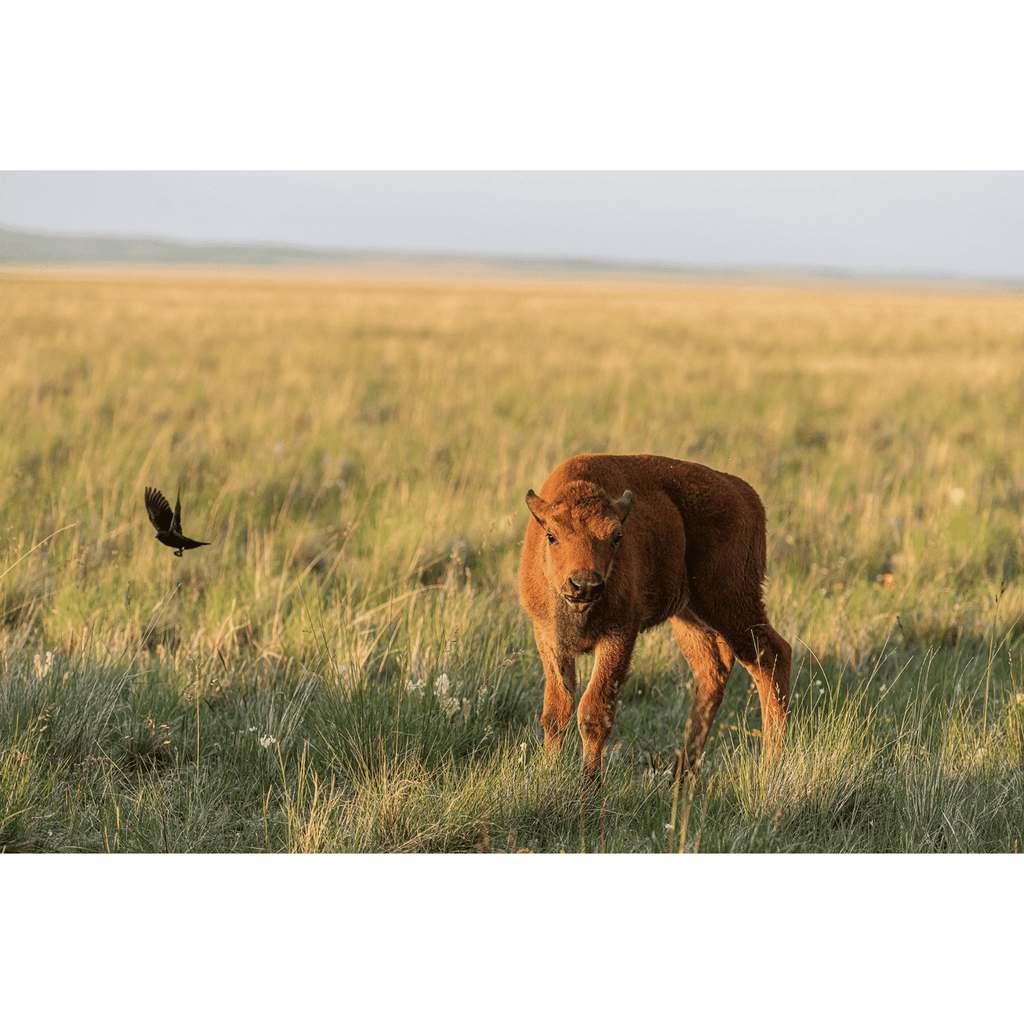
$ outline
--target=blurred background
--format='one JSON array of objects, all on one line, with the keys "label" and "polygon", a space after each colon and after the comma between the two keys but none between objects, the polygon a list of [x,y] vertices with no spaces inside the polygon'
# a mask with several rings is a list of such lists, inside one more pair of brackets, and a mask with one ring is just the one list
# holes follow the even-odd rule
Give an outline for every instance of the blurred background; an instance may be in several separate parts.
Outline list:
[{"label": "blurred background", "polygon": [[710,270],[916,277],[1020,282],[1024,275],[1024,171],[489,170],[136,171],[0,170],[0,258],[7,262],[57,261],[283,263],[342,260],[365,254],[577,262],[574,271],[616,268],[655,273]]}]

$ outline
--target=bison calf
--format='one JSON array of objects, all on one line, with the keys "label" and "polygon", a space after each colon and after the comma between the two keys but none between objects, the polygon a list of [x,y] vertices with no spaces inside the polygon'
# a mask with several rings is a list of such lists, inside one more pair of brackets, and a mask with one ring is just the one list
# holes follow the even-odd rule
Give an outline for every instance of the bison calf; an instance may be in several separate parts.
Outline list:
[{"label": "bison calf", "polygon": [[547,750],[557,751],[573,713],[577,686],[576,658],[595,652],[594,672],[577,711],[585,772],[599,778],[603,749],[614,720],[617,701],[639,633],[668,620],[694,675],[694,698],[682,741],[683,767],[695,769],[736,659],[754,678],[762,707],[762,751],[778,749],[785,727],[790,683],[791,647],[769,624],[761,595],[766,564],[766,519],[759,495],[743,480],[698,464],[655,456],[580,455],[566,461],[551,474],[537,495],[531,489],[525,497],[530,513],[519,570],[520,601],[531,618],[546,677],[542,719]]}]

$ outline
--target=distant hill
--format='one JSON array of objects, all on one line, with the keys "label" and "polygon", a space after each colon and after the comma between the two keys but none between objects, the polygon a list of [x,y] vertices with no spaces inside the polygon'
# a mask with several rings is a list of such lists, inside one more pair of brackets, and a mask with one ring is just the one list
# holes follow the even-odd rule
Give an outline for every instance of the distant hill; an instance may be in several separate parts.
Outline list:
[{"label": "distant hill", "polygon": [[184,243],[158,238],[130,238],[95,235],[67,235],[32,233],[0,226],[0,264],[95,264],[118,265],[147,264],[187,264],[232,266],[316,264],[347,262],[362,258],[355,253],[298,247],[213,243]]},{"label": "distant hill", "polygon": [[[118,237],[99,235],[70,235],[29,232],[0,225],[0,266],[165,267],[338,270],[367,273],[570,278],[589,277],[657,280],[688,279],[826,284],[910,283],[957,288],[986,284],[953,278],[930,279],[860,274],[832,268],[799,269],[704,267],[651,262],[639,263],[581,258],[539,258],[434,252],[399,252],[350,250],[266,244],[177,242],[161,238]],[[1020,287],[1003,282],[991,282],[996,288],[1016,290]]]},{"label": "distant hill", "polygon": [[206,267],[363,268],[419,269],[436,271],[553,276],[597,275],[666,276],[701,274],[701,269],[655,264],[634,264],[578,258],[535,258],[424,252],[413,253],[349,250],[267,244],[222,243],[183,243],[160,238],[131,238],[94,235],[65,235],[28,232],[0,226],[0,265],[95,265],[118,266],[149,265],[190,265]]}]

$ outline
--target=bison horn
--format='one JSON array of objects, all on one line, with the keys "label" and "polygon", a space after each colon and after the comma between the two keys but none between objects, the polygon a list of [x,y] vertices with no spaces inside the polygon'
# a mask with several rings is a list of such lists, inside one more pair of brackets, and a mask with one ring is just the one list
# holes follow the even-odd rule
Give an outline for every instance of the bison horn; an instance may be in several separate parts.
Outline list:
[{"label": "bison horn", "polygon": [[633,506],[634,500],[631,490],[625,490],[622,496],[612,504],[619,516],[620,523],[624,523]]}]

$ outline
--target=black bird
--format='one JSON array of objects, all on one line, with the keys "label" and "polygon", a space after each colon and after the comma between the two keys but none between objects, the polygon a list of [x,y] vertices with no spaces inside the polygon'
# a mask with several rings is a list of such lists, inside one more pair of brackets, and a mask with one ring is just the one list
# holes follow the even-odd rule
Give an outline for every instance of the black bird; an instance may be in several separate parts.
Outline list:
[{"label": "black bird", "polygon": [[208,546],[208,542],[200,542],[183,536],[181,521],[180,486],[173,514],[169,503],[160,491],[151,487],[145,487],[145,504],[150,521],[157,531],[156,538],[162,543],[177,550],[173,552],[175,556],[181,557],[184,549],[192,549],[202,546]]}]

